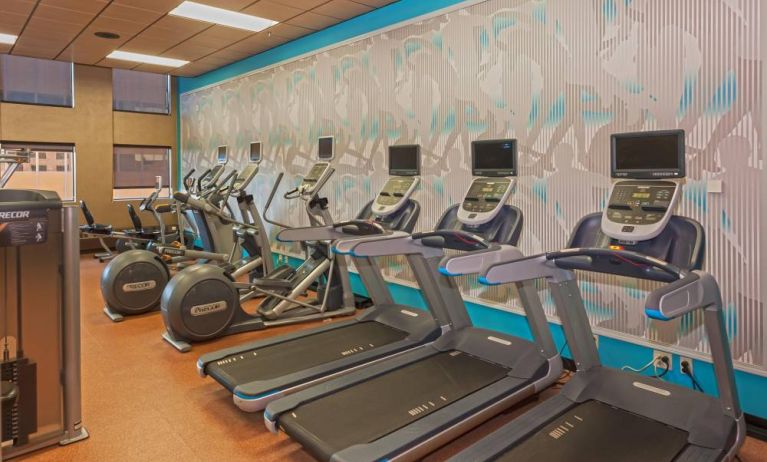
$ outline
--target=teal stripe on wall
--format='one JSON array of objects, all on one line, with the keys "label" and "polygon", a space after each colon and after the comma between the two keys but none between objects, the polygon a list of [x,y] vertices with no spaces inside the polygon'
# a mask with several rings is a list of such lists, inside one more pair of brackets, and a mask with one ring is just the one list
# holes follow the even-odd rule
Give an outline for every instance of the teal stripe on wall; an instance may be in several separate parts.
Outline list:
[{"label": "teal stripe on wall", "polygon": [[287,43],[193,78],[179,78],[179,93],[185,93],[302,55],[341,42],[435,11],[464,2],[466,0],[401,0],[396,2]]}]

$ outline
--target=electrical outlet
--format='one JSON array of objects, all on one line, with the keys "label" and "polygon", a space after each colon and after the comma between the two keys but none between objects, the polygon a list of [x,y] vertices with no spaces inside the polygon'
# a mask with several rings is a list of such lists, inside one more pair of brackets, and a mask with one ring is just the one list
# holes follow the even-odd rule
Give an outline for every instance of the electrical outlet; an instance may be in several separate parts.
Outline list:
[{"label": "electrical outlet", "polygon": [[686,361],[689,365],[689,370],[690,374],[694,374],[693,364],[693,359],[688,357],[680,357],[680,370],[682,362]]},{"label": "electrical outlet", "polygon": [[[672,354],[665,351],[659,350],[653,350],[653,358],[660,358],[664,356],[668,358],[668,370],[671,371],[673,362]],[[656,359],[655,366],[662,369],[666,367],[666,364],[659,359]]]}]

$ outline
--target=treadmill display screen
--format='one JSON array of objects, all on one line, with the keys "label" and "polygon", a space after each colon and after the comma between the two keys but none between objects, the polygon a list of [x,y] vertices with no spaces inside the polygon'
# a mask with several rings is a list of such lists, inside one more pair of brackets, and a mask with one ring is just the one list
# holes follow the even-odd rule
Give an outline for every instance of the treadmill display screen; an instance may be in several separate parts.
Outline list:
[{"label": "treadmill display screen", "polygon": [[261,142],[254,142],[250,144],[249,160],[253,163],[257,163],[261,161],[261,149],[262,145]]},{"label": "treadmill display screen", "polygon": [[390,146],[388,151],[389,157],[389,174],[392,176],[416,176],[420,174],[420,145],[397,145],[395,146]]},{"label": "treadmill display screen", "polygon": [[217,163],[219,164],[223,164],[227,163],[228,159],[228,151],[227,146],[219,146],[217,149]]},{"label": "treadmill display screen", "polygon": [[516,176],[517,152],[517,142],[513,139],[505,139],[501,140],[485,140],[472,142],[472,173],[474,176],[497,177]]},{"label": "treadmill display screen", "polygon": [[679,130],[662,131],[616,134],[611,136],[612,176],[618,178],[636,178],[640,179],[655,178],[680,178],[685,176],[684,139],[684,131]]},{"label": "treadmill display screen", "polygon": [[321,160],[329,160],[333,158],[334,154],[334,139],[331,135],[327,137],[320,137],[318,140],[318,158]]}]

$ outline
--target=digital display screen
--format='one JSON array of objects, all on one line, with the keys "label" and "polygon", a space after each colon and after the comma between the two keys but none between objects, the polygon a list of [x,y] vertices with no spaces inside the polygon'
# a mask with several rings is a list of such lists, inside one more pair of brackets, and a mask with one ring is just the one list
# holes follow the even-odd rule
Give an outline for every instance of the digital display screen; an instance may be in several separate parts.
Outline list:
[{"label": "digital display screen", "polygon": [[389,147],[388,151],[389,159],[389,174],[392,176],[416,176],[420,174],[420,145],[396,145]]},{"label": "digital display screen", "polygon": [[227,163],[228,159],[228,150],[227,146],[219,146],[217,149],[217,163],[219,164],[223,164]]},{"label": "digital display screen", "polygon": [[663,177],[684,177],[685,173],[684,144],[684,131],[680,130],[662,131],[616,134],[612,135],[612,172],[614,177],[652,178]]},{"label": "digital display screen", "polygon": [[513,139],[503,139],[501,140],[485,140],[472,142],[472,174],[476,176],[499,177],[512,176],[516,176],[517,150],[517,142]]},{"label": "digital display screen", "polygon": [[334,138],[331,136],[327,137],[320,137],[318,140],[318,158],[321,160],[329,160],[333,158],[334,154]]},{"label": "digital display screen", "polygon": [[261,142],[254,142],[250,144],[249,158],[250,162],[257,163],[261,161],[261,149],[262,145]]},{"label": "digital display screen", "polygon": [[632,196],[632,198],[639,199],[645,199],[650,198],[650,193],[633,193]]}]

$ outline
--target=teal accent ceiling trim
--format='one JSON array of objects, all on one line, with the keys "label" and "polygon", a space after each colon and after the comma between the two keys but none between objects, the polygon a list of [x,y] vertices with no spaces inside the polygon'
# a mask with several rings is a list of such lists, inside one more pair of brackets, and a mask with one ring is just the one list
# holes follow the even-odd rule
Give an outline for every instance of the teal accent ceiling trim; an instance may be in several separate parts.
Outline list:
[{"label": "teal accent ceiling trim", "polygon": [[471,2],[466,0],[400,0],[396,2],[276,47],[193,78],[179,78],[179,94],[190,92],[223,81],[336,44],[366,34],[424,15],[465,2]]}]

